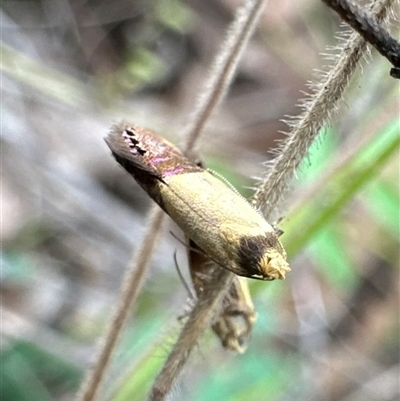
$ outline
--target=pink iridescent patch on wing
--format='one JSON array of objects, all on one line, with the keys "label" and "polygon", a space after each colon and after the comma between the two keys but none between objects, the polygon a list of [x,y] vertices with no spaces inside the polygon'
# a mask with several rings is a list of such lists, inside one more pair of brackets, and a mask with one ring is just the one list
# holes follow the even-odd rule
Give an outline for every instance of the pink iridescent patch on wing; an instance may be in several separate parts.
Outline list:
[{"label": "pink iridescent patch on wing", "polygon": [[174,166],[176,167],[170,170],[165,171],[163,175],[165,177],[167,177],[179,174],[185,172],[185,168],[181,166]]}]

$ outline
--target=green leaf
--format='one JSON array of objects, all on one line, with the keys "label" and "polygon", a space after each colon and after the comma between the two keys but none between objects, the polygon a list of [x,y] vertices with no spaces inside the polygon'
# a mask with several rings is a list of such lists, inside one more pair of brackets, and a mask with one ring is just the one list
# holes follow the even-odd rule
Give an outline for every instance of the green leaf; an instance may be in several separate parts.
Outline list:
[{"label": "green leaf", "polygon": [[76,389],[81,378],[81,370],[77,367],[70,364],[53,355],[34,344],[26,341],[15,340],[11,346],[6,350],[2,350],[0,363],[2,368],[2,400],[18,401],[55,401],[51,393],[55,394],[62,389],[64,392],[68,386],[71,391]]},{"label": "green leaf", "polygon": [[307,204],[300,206],[289,214],[283,225],[285,234],[281,237],[289,256],[291,258],[307,245],[321,229],[333,220],[347,203],[368,183],[376,177],[386,163],[396,154],[400,144],[399,129],[398,119],[380,134],[376,136],[344,162],[329,178],[324,187],[318,188],[318,192],[309,197]]}]

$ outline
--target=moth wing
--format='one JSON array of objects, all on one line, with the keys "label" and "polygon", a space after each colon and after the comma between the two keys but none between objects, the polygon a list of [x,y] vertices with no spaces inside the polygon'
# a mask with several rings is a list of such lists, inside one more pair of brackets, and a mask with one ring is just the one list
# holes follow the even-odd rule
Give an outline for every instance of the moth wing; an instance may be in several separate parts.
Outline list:
[{"label": "moth wing", "polygon": [[147,164],[142,161],[143,157],[139,154],[133,154],[131,150],[127,144],[124,140],[120,133],[111,131],[108,136],[104,138],[106,143],[112,152],[117,161],[126,169],[129,171],[133,169],[137,169],[160,179],[162,178],[160,174],[156,168],[147,163]]}]

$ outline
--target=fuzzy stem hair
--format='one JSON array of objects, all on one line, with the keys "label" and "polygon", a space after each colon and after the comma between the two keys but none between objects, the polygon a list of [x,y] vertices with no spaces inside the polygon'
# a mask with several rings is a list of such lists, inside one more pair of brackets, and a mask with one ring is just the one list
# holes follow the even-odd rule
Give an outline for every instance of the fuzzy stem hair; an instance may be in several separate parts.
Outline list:
[{"label": "fuzzy stem hair", "polygon": [[202,132],[213,111],[217,108],[225,96],[233,79],[236,70],[242,54],[253,32],[266,0],[246,0],[244,6],[238,9],[234,20],[227,31],[225,39],[222,43],[209,72],[209,75],[202,87],[203,88],[199,96],[188,125],[185,131],[184,139],[185,143],[183,150],[189,154],[195,154],[198,142]]},{"label": "fuzzy stem hair", "polygon": [[[253,203],[257,208],[262,208],[265,217],[268,218],[273,209],[270,205],[275,205],[282,195],[284,190],[292,179],[296,168],[306,155],[318,132],[323,123],[333,114],[356,67],[366,49],[366,42],[357,34],[353,34],[343,48],[342,54],[330,73],[325,76],[317,86],[316,94],[304,105],[306,109],[295,124],[288,139],[281,147],[278,155],[269,172],[256,192]],[[232,274],[222,269],[216,269],[208,287],[199,297],[185,325],[162,370],[156,379],[149,396],[148,401],[162,401],[167,399],[199,338],[210,324],[220,301],[232,283]],[[387,7],[391,2],[387,0],[379,2],[373,10],[378,20],[382,19],[387,13]]]},{"label": "fuzzy stem hair", "polygon": [[[258,20],[266,0],[247,0],[243,7],[239,8],[223,42],[220,51],[217,55],[209,76],[204,87],[204,91],[200,96],[189,126],[186,131],[184,150],[190,155],[195,154],[195,148],[205,125],[215,108],[219,105],[226,93],[232,80],[241,55],[249,40]],[[168,397],[199,339],[211,322],[219,306],[220,302],[232,283],[234,275],[225,269],[217,269],[214,273],[210,284],[199,297],[177,341],[167,359],[163,368],[157,377],[150,393],[149,400],[154,401],[161,401]]]},{"label": "fuzzy stem hair", "polygon": [[128,265],[127,273],[124,278],[118,302],[106,327],[93,368],[87,372],[87,375],[83,382],[76,399],[78,401],[92,401],[96,399],[107,368],[110,364],[111,358],[123,329],[128,318],[131,307],[137,299],[148,273],[148,267],[151,260],[150,256],[154,251],[166,216],[158,206],[154,205],[149,213],[148,224],[148,230],[141,243]]},{"label": "fuzzy stem hair", "polygon": [[[75,400],[80,401],[94,401],[97,396],[122,330],[128,318],[128,313],[138,296],[146,278],[152,254],[156,245],[164,220],[164,213],[155,205],[150,212],[148,231],[129,265],[128,270],[124,278],[119,301],[111,317],[100,345],[100,349],[93,367],[87,374]],[[204,87],[203,91],[198,100],[190,119],[191,123],[186,132],[184,151],[190,155],[202,135],[203,129],[211,114],[223,99],[232,80],[241,55],[252,33],[266,0],[252,0],[246,2],[244,7],[240,8],[223,44],[220,52],[217,56]],[[193,337],[196,342],[211,320],[218,302],[224,296],[224,291],[219,288],[218,295],[212,298],[214,307],[206,311],[204,321],[205,325],[201,332]],[[227,283],[222,287],[227,290],[233,278],[232,273],[222,270],[220,284]],[[186,361],[187,357],[182,359],[178,357],[178,360]],[[189,355],[192,347],[189,347],[187,354]],[[207,309],[200,303],[202,309]],[[188,323],[194,321],[189,318]]]},{"label": "fuzzy stem hair", "polygon": [[[360,61],[367,51],[367,42],[357,33],[353,33],[343,46],[341,52],[336,61],[328,73],[323,75],[321,81],[312,85],[312,94],[304,100],[301,106],[304,111],[297,117],[290,121],[286,121],[291,129],[286,140],[282,142],[279,148],[275,150],[276,156],[271,162],[266,163],[267,171],[253,197],[252,203],[261,210],[264,216],[268,217],[275,209],[293,178],[295,171],[303,160],[307,157],[310,148],[323,125],[327,123],[339,109],[339,104],[343,102],[343,95]],[[379,23],[388,14],[388,7],[394,2],[390,0],[376,1],[372,9],[372,14]]]}]

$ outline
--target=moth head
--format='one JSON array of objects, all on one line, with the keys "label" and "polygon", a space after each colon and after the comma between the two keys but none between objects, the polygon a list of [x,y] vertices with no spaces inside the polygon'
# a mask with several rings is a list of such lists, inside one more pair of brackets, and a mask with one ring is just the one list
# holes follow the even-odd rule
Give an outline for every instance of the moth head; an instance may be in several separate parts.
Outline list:
[{"label": "moth head", "polygon": [[[277,247],[267,248],[264,254],[259,262],[259,266],[261,273],[262,279],[265,280],[284,279],[286,273],[290,271],[289,263],[286,260],[286,254],[282,247]],[[280,244],[278,240],[279,246]]]},{"label": "moth head", "polygon": [[240,238],[239,253],[239,262],[240,272],[238,274],[252,278],[262,280],[284,279],[286,273],[291,270],[286,260],[286,253],[274,232],[269,232],[264,235],[250,236]]}]

